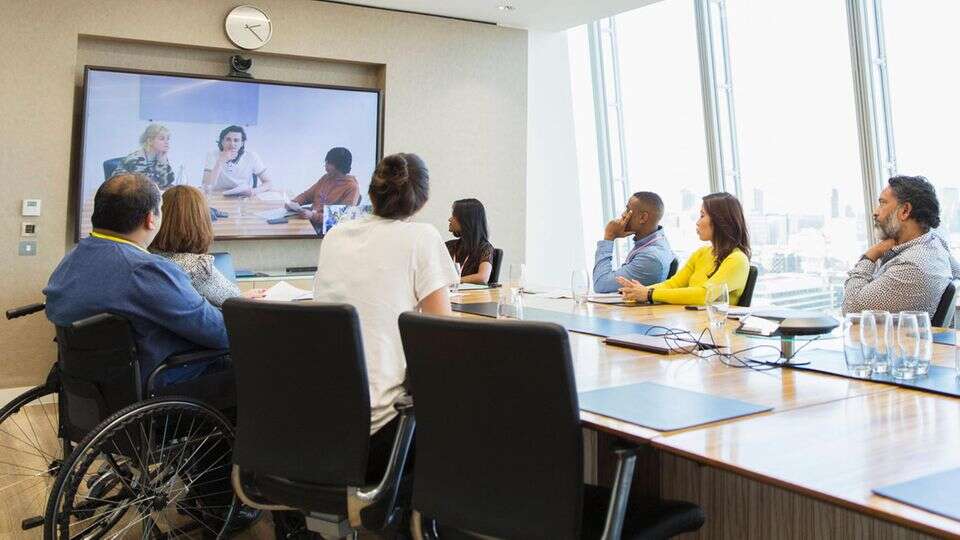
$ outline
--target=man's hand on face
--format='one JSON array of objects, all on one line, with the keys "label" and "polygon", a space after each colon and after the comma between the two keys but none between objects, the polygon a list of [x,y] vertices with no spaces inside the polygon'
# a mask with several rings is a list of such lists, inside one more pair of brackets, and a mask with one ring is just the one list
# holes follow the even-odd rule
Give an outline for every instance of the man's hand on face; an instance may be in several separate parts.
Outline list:
[{"label": "man's hand on face", "polygon": [[896,246],[894,239],[886,239],[876,244],[868,249],[865,254],[865,257],[874,262],[875,262],[887,252]]},{"label": "man's hand on face", "polygon": [[632,210],[627,210],[619,218],[612,220],[606,225],[604,233],[604,240],[612,240],[629,236],[633,234],[631,231],[627,231],[626,228],[632,215]]}]

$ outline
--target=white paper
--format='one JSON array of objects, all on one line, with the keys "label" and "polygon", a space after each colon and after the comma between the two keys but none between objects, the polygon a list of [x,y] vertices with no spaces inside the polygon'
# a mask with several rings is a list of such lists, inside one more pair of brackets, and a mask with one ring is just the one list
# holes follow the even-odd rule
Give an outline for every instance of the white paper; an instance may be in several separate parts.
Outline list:
[{"label": "white paper", "polygon": [[259,200],[271,202],[276,201],[285,201],[284,197],[282,193],[274,191],[263,191],[265,192],[260,192],[256,195]]},{"label": "white paper", "polygon": [[274,301],[284,301],[307,300],[312,299],[313,295],[312,291],[301,289],[292,285],[285,281],[281,281],[266,290],[265,300]]},{"label": "white paper", "polygon": [[293,214],[284,208],[278,208],[276,209],[269,210],[257,212],[256,211],[255,215],[266,220],[277,219],[283,218]]}]

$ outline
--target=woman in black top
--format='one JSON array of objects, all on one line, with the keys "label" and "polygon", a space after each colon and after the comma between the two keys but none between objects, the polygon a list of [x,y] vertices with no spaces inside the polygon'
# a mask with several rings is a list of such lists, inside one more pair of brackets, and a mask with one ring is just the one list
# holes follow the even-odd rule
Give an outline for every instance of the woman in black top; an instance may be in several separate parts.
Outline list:
[{"label": "woman in black top", "polygon": [[476,199],[460,199],[454,202],[451,216],[448,221],[449,225],[449,230],[457,239],[446,242],[447,249],[455,262],[461,266],[461,283],[487,284],[491,273],[494,248],[488,240],[488,229],[484,206]]}]

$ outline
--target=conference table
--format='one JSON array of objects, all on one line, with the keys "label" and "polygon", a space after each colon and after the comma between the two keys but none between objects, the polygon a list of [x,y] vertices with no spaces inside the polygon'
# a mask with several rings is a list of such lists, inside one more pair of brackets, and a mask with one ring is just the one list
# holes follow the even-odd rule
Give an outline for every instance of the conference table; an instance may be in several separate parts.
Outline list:
[{"label": "conference table", "polygon": [[[960,466],[960,399],[881,383],[787,368],[760,371],[729,366],[717,358],[702,358],[689,354],[662,355],[608,345],[600,337],[570,332],[570,340],[578,391],[649,382],[772,407],[770,411],[675,431],[664,432],[582,410],[581,419],[588,437],[621,439],[641,445],[637,479],[645,494],[698,502],[707,513],[707,523],[698,534],[705,538],[910,538],[943,537],[960,538],[960,522],[873,494],[871,490]],[[524,295],[524,306],[588,316],[698,331],[708,327],[706,312],[665,305],[615,306],[589,303],[577,307],[572,300]],[[735,351],[751,346],[776,347],[771,341],[733,333],[734,323],[729,322],[723,331]],[[496,302],[499,289],[462,292],[453,297],[457,303]],[[954,367],[953,346],[935,344],[933,364]],[[841,339],[829,339],[808,344],[810,348],[842,350]],[[462,318],[478,316],[457,312]]]},{"label": "conference table", "polygon": [[[247,197],[224,196],[221,192],[207,194],[207,202],[209,206],[225,213],[227,217],[219,217],[213,223],[214,234],[219,239],[259,237],[269,236],[274,238],[293,237],[309,237],[314,238],[318,236],[311,222],[298,216],[287,217],[287,223],[269,224],[263,213],[283,209],[282,195],[278,192],[268,192]],[[80,238],[86,237],[92,228],[91,219],[93,211],[93,193],[83,200],[81,207]]]}]

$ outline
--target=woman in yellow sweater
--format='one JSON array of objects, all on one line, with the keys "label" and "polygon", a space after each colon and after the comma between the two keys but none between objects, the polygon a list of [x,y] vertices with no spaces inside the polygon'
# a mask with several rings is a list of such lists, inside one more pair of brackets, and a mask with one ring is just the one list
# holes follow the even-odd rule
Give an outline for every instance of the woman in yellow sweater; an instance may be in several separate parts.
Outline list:
[{"label": "woman in yellow sweater", "polygon": [[750,245],[746,223],[740,202],[728,193],[722,192],[708,195],[704,197],[696,227],[699,239],[712,243],[695,251],[675,276],[661,283],[645,286],[636,281],[618,277],[622,293],[626,299],[640,302],[694,305],[705,305],[706,285],[717,283],[727,283],[731,305],[737,305],[746,283],[749,272]]}]

